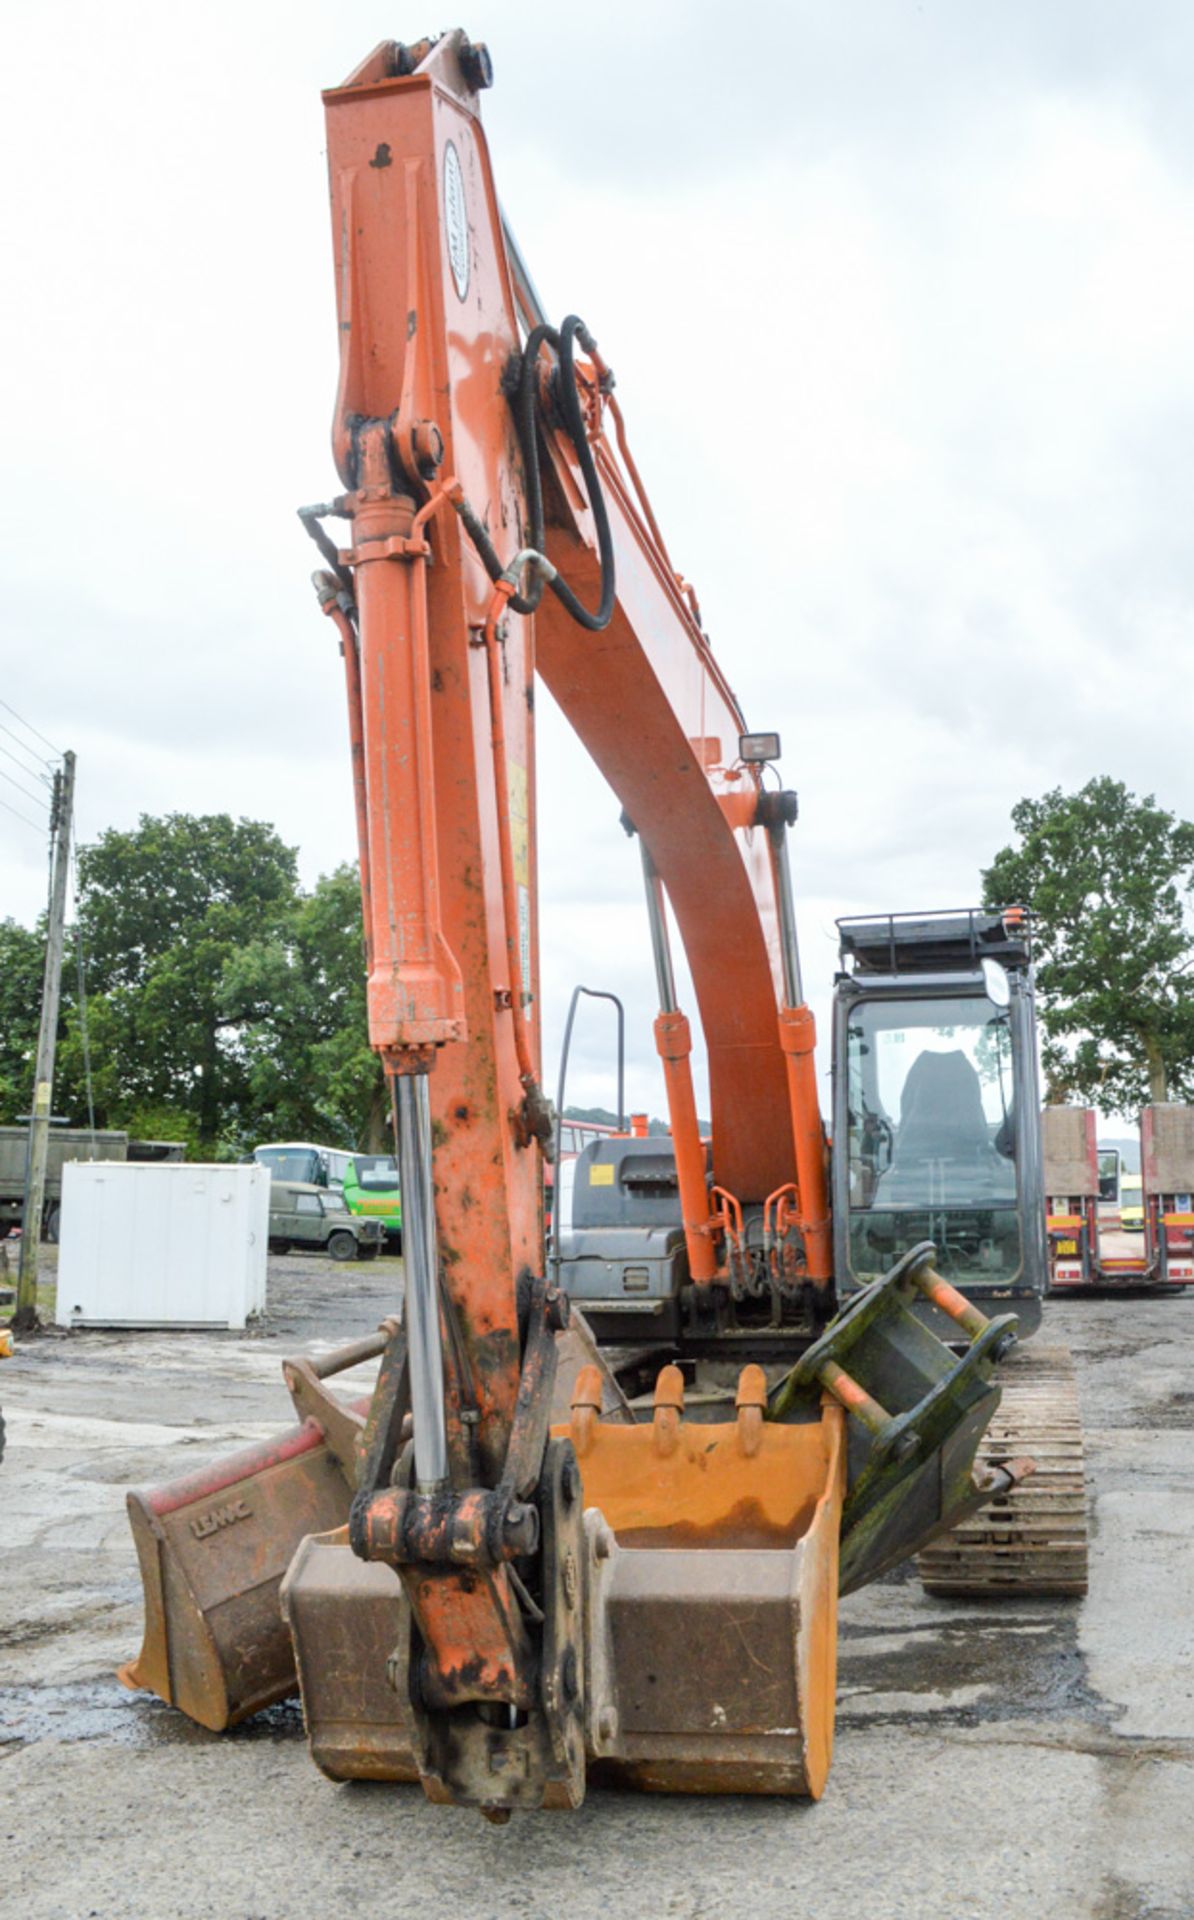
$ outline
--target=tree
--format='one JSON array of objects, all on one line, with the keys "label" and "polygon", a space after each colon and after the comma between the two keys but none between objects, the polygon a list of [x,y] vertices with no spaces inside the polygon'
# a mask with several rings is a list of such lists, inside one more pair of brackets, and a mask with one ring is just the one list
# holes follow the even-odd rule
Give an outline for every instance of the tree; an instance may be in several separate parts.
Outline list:
[{"label": "tree", "polygon": [[[82,1024],[75,990],[77,943],[83,943],[95,1123],[145,1137],[183,1140],[192,1156],[238,1156],[265,1138],[307,1137],[368,1151],[384,1151],[391,1138],[385,1077],[368,1042],[359,882],[354,867],[342,866],[304,895],[296,884],[294,854],[265,823],[176,815],[161,819],[144,817],[135,832],[110,831],[80,853],[81,910],[67,950],[55,1091],[55,1109],[80,1126],[87,1116]],[[44,957],[44,934],[0,921],[0,1121],[29,1109]]]},{"label": "tree", "polygon": [[319,880],[311,894],[299,900],[285,927],[271,937],[252,942],[227,960],[221,980],[220,1001],[227,1018],[235,1024],[259,1134],[279,1138],[310,1138],[369,1151],[384,1151],[390,1137],[384,1073],[368,1041],[360,886],[355,868],[345,865]]},{"label": "tree", "polygon": [[[47,928],[44,914],[32,930],[9,920],[0,923],[0,1124],[13,1124],[31,1108],[46,951]],[[87,1111],[83,1054],[76,994],[77,963],[74,931],[68,930],[64,952],[53,1098],[55,1113],[69,1117],[75,1124],[85,1124]]]},{"label": "tree", "polygon": [[281,936],[298,903],[295,854],[266,823],[176,814],[160,818],[144,816],[134,832],[106,831],[94,845],[80,849],[80,923],[88,959],[91,1039],[97,1119],[119,1126],[136,1112],[178,1112],[192,1117],[194,1136],[205,1152],[239,1150],[253,1122],[249,1065],[223,998],[223,971],[236,954],[257,942]]},{"label": "tree", "polygon": [[0,920],[0,1123],[13,1123],[18,1113],[28,1114],[33,1097],[34,1068],[45,957],[44,921],[37,931],[26,928],[10,919]]},{"label": "tree", "polygon": [[988,906],[1025,905],[1032,911],[1045,1042],[1043,1054],[1051,1099],[1075,1097],[1128,1116],[1146,1101],[1194,1097],[1194,929],[1189,913],[1194,881],[1194,826],[1161,809],[1151,795],[1139,800],[1121,783],[1104,775],[1070,796],[1056,788],[1039,799],[1023,799],[1011,813],[1021,843],[1002,848],[982,877]]}]

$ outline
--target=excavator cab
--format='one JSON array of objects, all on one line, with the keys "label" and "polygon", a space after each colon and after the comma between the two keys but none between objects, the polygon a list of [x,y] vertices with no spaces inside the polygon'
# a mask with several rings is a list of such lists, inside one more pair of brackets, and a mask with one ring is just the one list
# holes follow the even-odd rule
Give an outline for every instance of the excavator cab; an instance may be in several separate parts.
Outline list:
[{"label": "excavator cab", "polygon": [[1023,1334],[1037,1327],[1047,1274],[1033,983],[1029,937],[1022,914],[968,911],[855,918],[838,921],[841,959],[834,1000],[833,1172],[836,1280],[843,1302],[923,1241],[935,1244],[939,1272],[969,1299],[988,1311],[1015,1310]]}]

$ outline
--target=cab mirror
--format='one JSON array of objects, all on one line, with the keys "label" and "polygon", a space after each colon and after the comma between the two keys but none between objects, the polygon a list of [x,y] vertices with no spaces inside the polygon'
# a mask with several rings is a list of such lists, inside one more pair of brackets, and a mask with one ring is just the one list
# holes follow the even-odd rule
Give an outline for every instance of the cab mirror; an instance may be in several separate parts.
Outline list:
[{"label": "cab mirror", "polygon": [[1008,974],[1000,963],[990,958],[983,958],[981,964],[986,993],[991,1001],[999,1008],[1006,1008],[1010,1005],[1011,989]]}]

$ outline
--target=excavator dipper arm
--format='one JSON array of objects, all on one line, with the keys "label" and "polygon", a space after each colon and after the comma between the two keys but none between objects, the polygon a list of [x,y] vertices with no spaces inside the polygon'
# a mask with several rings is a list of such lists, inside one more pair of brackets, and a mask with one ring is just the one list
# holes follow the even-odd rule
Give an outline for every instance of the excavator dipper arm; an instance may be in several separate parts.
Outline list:
[{"label": "excavator dipper arm", "polygon": [[[768,790],[739,749],[746,725],[701,628],[692,595],[673,569],[633,470],[611,444],[623,434],[611,376],[587,327],[573,316],[556,332],[529,308],[528,282],[511,264],[476,103],[489,60],[458,31],[412,50],[387,42],[326,100],[341,360],[333,439],[343,493],[329,508],[351,527],[319,595],[342,629],[357,772],[371,1038],[393,1081],[400,1147],[413,1434],[412,1485],[362,1487],[353,1511],[353,1546],[401,1571],[424,1648],[418,1687],[426,1708],[532,1711],[538,1657],[517,1574],[550,1521],[534,1506],[550,1404],[550,1337],[567,1308],[543,1282],[541,1162],[551,1119],[541,1088],[535,864],[534,689],[538,672],[601,769],[641,838],[656,929],[661,993],[657,1038],[667,1080],[691,1278],[714,1287],[745,1257],[741,1210],[783,1190],[797,1198],[803,1279],[824,1289],[830,1277],[823,1139],[812,1068],[812,1016],[789,996],[798,977],[791,917],[781,910],[791,801]],[[688,956],[709,1056],[713,1165],[697,1132],[688,1022],[674,1000],[660,890],[667,894]]]}]

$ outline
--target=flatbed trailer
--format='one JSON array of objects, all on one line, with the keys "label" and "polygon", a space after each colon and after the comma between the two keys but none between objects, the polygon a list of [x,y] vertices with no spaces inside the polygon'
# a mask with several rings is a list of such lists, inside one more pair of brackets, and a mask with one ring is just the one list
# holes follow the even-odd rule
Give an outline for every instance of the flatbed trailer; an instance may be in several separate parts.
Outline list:
[{"label": "flatbed trailer", "polygon": [[1059,1106],[1045,1108],[1042,1118],[1047,1201],[1046,1208],[1050,1292],[1096,1289],[1136,1290],[1194,1285],[1194,1108],[1171,1103],[1146,1106],[1140,1116],[1144,1232],[1140,1254],[1129,1253],[1114,1244],[1123,1236],[1099,1215],[1099,1158],[1095,1135],[1096,1119],[1093,1109]]}]

